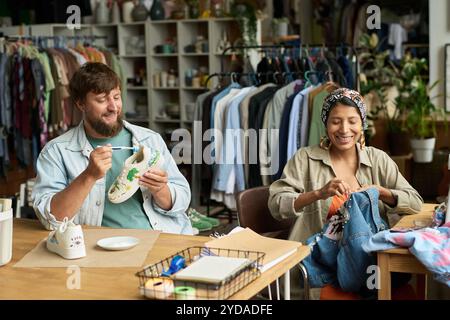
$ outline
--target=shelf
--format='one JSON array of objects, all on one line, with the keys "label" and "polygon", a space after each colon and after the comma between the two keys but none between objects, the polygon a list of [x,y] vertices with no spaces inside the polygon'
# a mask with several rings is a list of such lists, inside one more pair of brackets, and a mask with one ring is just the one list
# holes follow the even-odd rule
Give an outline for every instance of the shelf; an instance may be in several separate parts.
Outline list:
[{"label": "shelf", "polygon": [[121,22],[120,25],[122,26],[126,26],[131,25],[129,26],[140,25],[145,25],[146,21],[151,21],[148,19],[143,21],[129,22]]},{"label": "shelf", "polygon": [[216,53],[218,52],[214,53],[214,55],[219,56],[224,56],[222,55],[226,56],[230,56],[234,54],[235,55],[241,55],[242,53],[235,52],[237,53],[227,52],[225,55],[221,53]]},{"label": "shelf", "polygon": [[167,20],[157,20],[153,21],[151,20],[150,19],[151,23],[158,24],[173,23],[176,23],[181,20],[169,19],[165,19]]},{"label": "shelf", "polygon": [[91,25],[94,27],[116,27],[119,25],[116,23],[103,23],[95,24],[95,23]]},{"label": "shelf", "polygon": [[229,22],[236,21],[236,19],[232,17],[225,17],[221,18],[214,18],[209,20],[220,22]]},{"label": "shelf", "polygon": [[182,56],[207,56],[210,54],[208,53],[183,53]]},{"label": "shelf", "polygon": [[180,119],[155,119],[154,122],[157,123],[179,123],[180,121]]},{"label": "shelf", "polygon": [[177,57],[178,55],[177,53],[173,53],[171,54],[153,54],[150,56],[155,57]]},{"label": "shelf", "polygon": [[149,87],[143,86],[127,86],[127,90],[147,90],[148,88]]},{"label": "shelf", "polygon": [[184,87],[181,89],[186,90],[209,90],[209,88],[205,87]]},{"label": "shelf", "polygon": [[179,87],[154,87],[151,89],[156,90],[179,90]]},{"label": "shelf", "polygon": [[207,23],[208,21],[208,19],[182,19],[182,22],[185,23]]},{"label": "shelf", "polygon": [[145,58],[146,56],[146,54],[132,54],[130,55],[127,54],[123,55],[119,55],[120,58]]}]

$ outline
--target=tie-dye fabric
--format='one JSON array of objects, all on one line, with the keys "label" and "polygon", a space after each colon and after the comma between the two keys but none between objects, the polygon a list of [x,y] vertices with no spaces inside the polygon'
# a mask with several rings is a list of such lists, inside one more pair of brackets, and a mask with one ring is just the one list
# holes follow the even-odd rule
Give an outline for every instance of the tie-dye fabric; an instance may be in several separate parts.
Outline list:
[{"label": "tie-dye fabric", "polygon": [[363,245],[363,249],[367,252],[378,251],[401,247],[405,247],[430,271],[434,274],[436,280],[450,287],[450,222],[438,228],[426,228],[418,230],[403,232],[393,232],[390,230],[383,231],[374,235],[367,243]]}]

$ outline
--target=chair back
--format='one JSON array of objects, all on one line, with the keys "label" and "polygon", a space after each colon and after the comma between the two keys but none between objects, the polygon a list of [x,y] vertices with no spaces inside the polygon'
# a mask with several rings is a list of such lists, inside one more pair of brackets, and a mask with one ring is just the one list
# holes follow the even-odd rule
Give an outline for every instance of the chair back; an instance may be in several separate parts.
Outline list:
[{"label": "chair back", "polygon": [[290,231],[294,223],[296,218],[287,219],[279,221],[272,216],[268,207],[269,191],[269,186],[262,186],[245,190],[237,194],[236,199],[239,225],[244,228],[248,227],[257,233],[264,236],[282,239],[287,239]]}]

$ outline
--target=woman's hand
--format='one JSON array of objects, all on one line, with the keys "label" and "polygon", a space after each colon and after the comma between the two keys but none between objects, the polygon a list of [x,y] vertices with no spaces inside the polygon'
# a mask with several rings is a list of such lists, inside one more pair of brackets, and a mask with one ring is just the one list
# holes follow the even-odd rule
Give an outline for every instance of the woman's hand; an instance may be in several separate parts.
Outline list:
[{"label": "woman's hand", "polygon": [[385,203],[393,207],[397,206],[397,199],[394,195],[391,190],[378,185],[363,185],[354,192],[361,192],[371,188],[375,188],[378,190],[379,194],[379,199]]},{"label": "woman's hand", "polygon": [[345,194],[349,194],[351,192],[351,188],[349,184],[342,180],[337,178],[334,178],[331,180],[324,186],[321,189],[317,190],[318,196],[320,200],[324,200],[335,195],[341,196]]}]

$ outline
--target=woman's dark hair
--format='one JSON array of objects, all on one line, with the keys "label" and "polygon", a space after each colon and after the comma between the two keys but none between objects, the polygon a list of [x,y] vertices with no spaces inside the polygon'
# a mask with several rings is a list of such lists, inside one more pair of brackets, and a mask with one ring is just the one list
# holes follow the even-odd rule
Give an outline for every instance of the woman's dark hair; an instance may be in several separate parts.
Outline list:
[{"label": "woman's dark hair", "polygon": [[[334,102],[331,107],[327,115],[327,119],[325,120],[328,120],[328,117],[331,112],[332,109],[338,104],[340,104],[350,106],[356,108],[362,120],[361,112],[356,104],[356,103],[349,98],[344,96],[344,97],[341,98],[335,101]],[[325,123],[327,123],[326,121]]]},{"label": "woman's dark hair", "polygon": [[120,79],[114,71],[105,64],[97,62],[88,62],[83,65],[75,72],[70,81],[69,88],[70,96],[75,103],[80,102],[84,102],[86,95],[90,92],[97,94],[104,93],[108,94],[112,90],[116,88],[120,88]]}]

